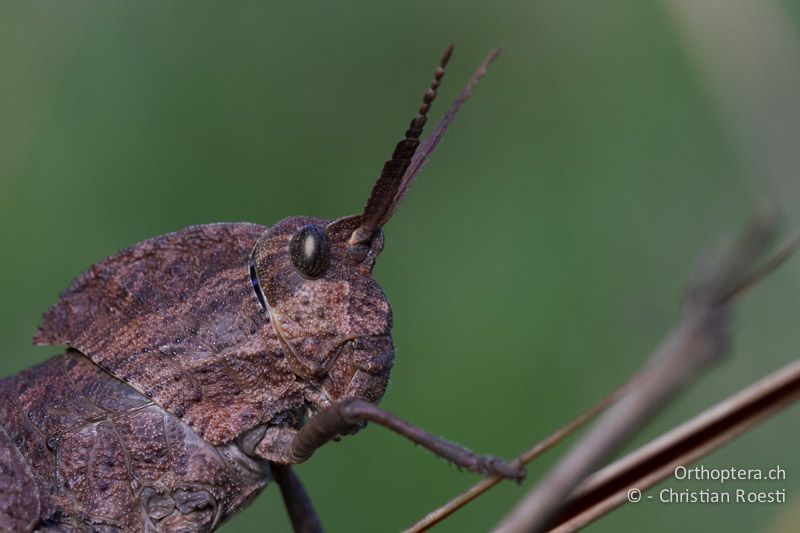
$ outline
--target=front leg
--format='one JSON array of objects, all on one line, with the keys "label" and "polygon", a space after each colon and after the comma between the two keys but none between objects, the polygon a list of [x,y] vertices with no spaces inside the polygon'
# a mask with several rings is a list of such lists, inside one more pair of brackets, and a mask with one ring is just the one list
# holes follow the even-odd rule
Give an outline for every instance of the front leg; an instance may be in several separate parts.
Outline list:
[{"label": "front leg", "polygon": [[365,422],[373,422],[381,425],[428,449],[437,455],[460,467],[475,473],[490,476],[500,476],[511,479],[520,480],[525,477],[525,470],[520,462],[509,464],[498,458],[476,454],[460,446],[442,439],[404,421],[371,403],[357,399],[346,399],[331,405],[319,412],[298,430],[287,428],[272,428],[268,429],[256,449],[257,454],[271,461],[286,464],[295,464],[303,462],[310,458],[316,450],[329,441],[341,435],[353,433],[362,428]]}]

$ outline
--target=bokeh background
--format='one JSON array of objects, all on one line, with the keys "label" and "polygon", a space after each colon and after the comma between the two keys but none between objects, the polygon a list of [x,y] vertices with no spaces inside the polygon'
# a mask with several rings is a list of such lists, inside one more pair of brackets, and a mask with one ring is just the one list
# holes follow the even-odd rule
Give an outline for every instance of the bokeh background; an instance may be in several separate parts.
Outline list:
[{"label": "bokeh background", "polygon": [[[397,362],[383,406],[423,427],[482,452],[514,456],[593,403],[633,373],[678,315],[680,299],[698,254],[740,227],[764,199],[781,208],[787,227],[800,223],[800,4],[793,2],[672,2],[258,2],[3,2],[0,6],[0,329],[2,374],[14,373],[58,352],[29,344],[41,315],[73,278],[91,263],[142,239],[206,221],[249,221],[269,225],[288,215],[341,216],[359,211],[383,162],[414,112],[441,51],[452,40],[457,48],[433,115],[436,119],[489,49],[502,44],[504,53],[472,97],[386,231],[386,247],[374,271],[394,307]],[[477,480],[383,430],[375,427],[326,447],[297,469],[330,531],[400,530]],[[591,527],[597,531],[791,530],[800,518],[800,411],[795,406],[700,463],[709,467],[785,467],[786,482],[754,484],[765,490],[786,488],[789,502],[782,505],[662,505],[651,501],[618,509]],[[800,346],[800,263],[797,259],[750,294],[740,308],[731,356],[687,391],[636,439],[640,444],[796,357]],[[497,522],[563,450],[564,445],[531,467],[528,482],[501,486],[443,524],[440,531],[484,531]],[[223,531],[287,531],[289,527],[275,486],[270,488]],[[670,480],[661,486],[718,489],[711,482],[691,484]]]}]

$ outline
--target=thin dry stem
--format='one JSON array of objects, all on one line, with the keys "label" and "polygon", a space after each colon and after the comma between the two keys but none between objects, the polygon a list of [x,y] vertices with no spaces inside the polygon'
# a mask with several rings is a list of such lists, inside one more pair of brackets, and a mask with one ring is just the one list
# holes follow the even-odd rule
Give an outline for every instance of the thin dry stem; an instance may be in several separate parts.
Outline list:
[{"label": "thin dry stem", "polygon": [[[577,483],[622,441],[626,434],[637,429],[646,418],[707,363],[717,358],[724,348],[727,307],[737,298],[769,275],[788,259],[800,246],[800,230],[782,243],[765,263],[757,268],[753,266],[769,240],[772,230],[771,217],[763,216],[753,221],[738,246],[716,264],[691,293],[684,318],[644,368],[625,384],[589,410],[523,454],[518,460],[526,464],[546,451],[591,420],[628,391],[633,392],[604,417],[606,429],[598,430],[585,438],[584,452],[575,452],[571,455],[584,456],[561,470],[562,482],[566,477],[575,478],[555,491],[551,483],[548,516],[552,516]],[[424,531],[436,524],[498,483],[500,479],[491,478],[480,482],[411,526],[407,531]],[[710,443],[700,444],[695,453],[706,454],[756,422],[752,422]],[[592,519],[622,503],[610,497],[592,508]],[[510,525],[512,531],[543,527],[547,519],[539,519],[538,526],[529,524],[517,529]],[[533,513],[541,517],[541,509]]]},{"label": "thin dry stem", "polygon": [[[630,381],[610,394],[586,411],[542,440],[522,454],[517,460],[526,465],[558,444],[597,416],[624,394],[634,381]],[[450,515],[505,479],[501,477],[491,477],[483,480],[475,484],[463,493],[427,515],[404,531],[404,533],[416,533],[425,531],[442,521]]]},{"label": "thin dry stem", "polygon": [[761,421],[800,398],[800,360],[796,360],[770,375],[753,384],[599,471],[584,481],[551,525],[558,532],[573,531],[585,526],[628,500],[628,490],[635,489],[642,492],[667,477],[679,466],[685,466],[725,444],[754,426]]},{"label": "thin dry stem", "polygon": [[771,217],[761,216],[753,221],[735,247],[727,254],[716,261],[690,293],[683,318],[645,365],[645,375],[630,392],[609,410],[554,468],[546,478],[525,497],[500,524],[496,530],[505,532],[541,531],[547,527],[578,484],[624,443],[706,366],[717,360],[726,352],[730,306],[733,297],[740,294],[783,262],[798,245],[794,240],[760,269],[754,265],[766,248],[772,233]]}]

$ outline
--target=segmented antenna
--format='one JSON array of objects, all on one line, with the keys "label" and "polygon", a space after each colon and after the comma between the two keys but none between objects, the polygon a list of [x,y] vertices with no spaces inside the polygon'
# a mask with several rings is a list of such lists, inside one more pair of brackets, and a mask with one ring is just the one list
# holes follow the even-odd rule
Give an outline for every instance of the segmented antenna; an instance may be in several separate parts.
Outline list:
[{"label": "segmented antenna", "polygon": [[455,46],[451,43],[445,50],[435,72],[434,77],[425,93],[417,114],[412,120],[402,140],[397,143],[390,159],[385,162],[380,175],[373,188],[362,215],[361,226],[354,232],[349,241],[350,246],[369,241],[377,228],[382,224],[394,202],[400,184],[420,143],[419,138],[423,130],[431,104],[437,95],[437,90],[445,73],[445,68]]},{"label": "segmented antenna", "polygon": [[457,113],[469,97],[472,91],[479,81],[486,73],[489,67],[501,53],[501,48],[495,48],[489,53],[451,105],[443,117],[439,120],[430,133],[415,152],[409,165],[400,182],[392,202],[378,225],[384,225],[392,216],[419,173],[435,149]]},{"label": "segmented antenna", "polygon": [[385,163],[382,173],[374,186],[362,216],[361,226],[354,231],[347,243],[352,246],[369,242],[376,229],[384,224],[390,219],[417,176],[435,149],[457,113],[469,97],[474,88],[501,52],[499,47],[490,52],[425,140],[420,146],[419,137],[426,120],[426,115],[435,96],[447,62],[453,50],[452,43],[445,51],[430,88],[426,91],[418,115],[413,119],[404,139],[398,143],[391,159]]}]

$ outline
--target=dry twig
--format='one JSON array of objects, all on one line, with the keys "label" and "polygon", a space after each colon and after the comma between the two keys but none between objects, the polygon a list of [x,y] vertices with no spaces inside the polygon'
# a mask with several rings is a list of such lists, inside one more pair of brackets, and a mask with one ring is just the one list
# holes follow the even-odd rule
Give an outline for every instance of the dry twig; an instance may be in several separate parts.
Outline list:
[{"label": "dry twig", "polygon": [[[592,419],[623,395],[628,395],[612,409],[554,470],[500,526],[502,531],[529,531],[559,524],[568,530],[585,524],[622,503],[619,492],[608,492],[619,481],[613,474],[630,475],[631,463],[618,462],[615,470],[610,467],[604,470],[603,484],[596,475],[591,484],[587,482],[555,521],[550,521],[573,490],[602,460],[619,447],[629,434],[636,430],[686,382],[707,364],[718,358],[724,351],[729,308],[733,301],[776,269],[800,246],[800,231],[788,238],[760,268],[753,266],[765,249],[772,231],[772,225],[765,216],[754,222],[738,245],[712,266],[690,292],[683,318],[645,367],[625,384],[592,408],[526,452],[518,459],[526,464]],[[672,431],[659,440],[661,457],[670,457],[680,451],[683,462],[699,457],[721,445],[797,397],[785,389],[781,398],[772,398],[764,380],[737,395],[738,403],[726,402]],[[500,479],[486,479],[423,518],[406,531],[425,531],[498,483]],[[640,489],[658,481],[659,466],[645,460],[636,470]],[[728,413],[728,419],[740,421],[729,427],[715,426],[719,432],[691,424],[714,425],[709,413],[718,413],[724,406]],[[774,400],[760,410],[753,411],[749,403],[763,401],[751,396],[757,392]],[[687,449],[686,431],[690,427],[705,438]],[[643,448],[625,459],[631,461],[647,450]],[[778,374],[767,379],[774,387],[780,381]]]},{"label": "dry twig", "polygon": [[[545,529],[578,485],[604,460],[613,453],[649,420],[658,411],[691,379],[709,364],[719,359],[726,351],[730,306],[734,298],[763,277],[762,271],[772,271],[781,261],[770,260],[760,270],[754,267],[768,245],[773,229],[769,218],[761,216],[752,223],[741,240],[726,254],[709,266],[690,292],[683,317],[646,364],[643,375],[629,393],[607,411],[583,439],[576,444],[551,472],[498,526],[498,531],[507,532],[538,531]],[[790,250],[797,246],[797,239],[792,239],[789,246]]]},{"label": "dry twig", "polygon": [[800,398],[800,360],[797,360],[746,388],[594,474],[581,485],[557,517],[550,525],[555,531],[564,532],[577,530],[622,504],[628,500],[628,490],[635,489],[642,492],[668,476],[679,466],[684,466],[720,447],[751,428],[759,422],[789,405]]}]

